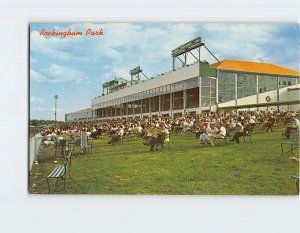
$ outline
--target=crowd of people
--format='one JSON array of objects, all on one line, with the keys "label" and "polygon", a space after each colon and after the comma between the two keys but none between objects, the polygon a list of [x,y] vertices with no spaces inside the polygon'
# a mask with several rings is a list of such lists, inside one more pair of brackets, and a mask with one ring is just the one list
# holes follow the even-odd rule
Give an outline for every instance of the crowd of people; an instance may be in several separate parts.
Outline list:
[{"label": "crowd of people", "polygon": [[[102,135],[108,135],[112,137],[116,136],[120,138],[123,138],[129,135],[135,135],[141,138],[157,138],[160,134],[168,135],[171,133],[184,133],[188,131],[195,131],[196,137],[201,145],[210,144],[214,147],[216,139],[223,139],[230,134],[232,142],[240,143],[240,137],[252,133],[253,127],[259,127],[260,131],[267,132],[273,131],[278,123],[282,122],[286,127],[283,133],[289,139],[291,130],[300,128],[299,116],[298,112],[285,111],[281,110],[280,111],[271,109],[270,111],[259,111],[249,112],[245,111],[239,112],[234,111],[222,113],[209,112],[205,113],[174,117],[151,117],[136,119],[102,120],[98,120],[87,122],[60,123],[55,125],[44,126],[39,133],[50,141],[52,137],[62,138],[66,135],[72,136],[80,135],[83,131],[91,138],[97,138]],[[169,137],[164,137],[165,142],[168,142]]]}]

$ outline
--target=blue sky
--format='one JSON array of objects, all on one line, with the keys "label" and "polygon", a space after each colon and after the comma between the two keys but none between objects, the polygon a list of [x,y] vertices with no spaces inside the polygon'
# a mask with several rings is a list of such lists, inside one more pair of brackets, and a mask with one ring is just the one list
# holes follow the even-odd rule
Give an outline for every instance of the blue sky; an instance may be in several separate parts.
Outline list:
[{"label": "blue sky", "polygon": [[[230,23],[113,23],[78,23],[62,24],[58,23],[40,24],[35,23],[30,25],[30,109],[31,119],[54,119],[54,95],[58,94],[58,111],[57,116],[58,120],[64,120],[64,113],[71,112],[90,107],[92,98],[102,94],[102,83],[117,77],[130,78],[129,70],[139,65],[143,68],[145,74],[149,77],[155,76],[164,72],[171,70],[172,62],[170,51],[179,45],[197,37],[201,36],[208,48],[216,55],[219,60],[234,59],[272,63],[299,71],[300,53],[300,39],[299,24],[271,23],[267,24],[259,23],[244,24]],[[89,28],[96,30],[102,29],[105,35],[92,37],[88,36],[76,37],[41,36],[39,32],[42,28],[48,31],[57,30],[66,32],[69,28],[73,31],[80,31],[84,32]],[[202,53],[202,59],[214,64],[214,60],[203,48]]]}]

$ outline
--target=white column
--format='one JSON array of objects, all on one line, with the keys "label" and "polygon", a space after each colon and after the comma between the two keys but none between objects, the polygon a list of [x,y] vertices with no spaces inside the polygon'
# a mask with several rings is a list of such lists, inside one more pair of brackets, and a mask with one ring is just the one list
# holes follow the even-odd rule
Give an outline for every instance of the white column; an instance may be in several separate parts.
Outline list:
[{"label": "white column", "polygon": [[198,79],[199,93],[199,113],[202,113],[202,107],[201,94],[202,90],[201,89],[201,78],[199,75]]},{"label": "white column", "polygon": [[237,85],[237,73],[235,73],[235,106],[237,106],[237,94],[238,90]]},{"label": "white column", "polygon": [[258,83],[259,82],[258,78],[259,80],[258,75],[256,75],[256,104],[260,103],[259,102],[259,86]]},{"label": "white column", "polygon": [[170,116],[173,117],[173,95],[171,91],[170,96]]},{"label": "white column", "polygon": [[158,96],[159,100],[159,116],[161,116],[161,95]]},{"label": "white column", "polygon": [[187,94],[186,96],[186,91],[184,88],[183,93],[183,114],[186,113],[186,102]]}]

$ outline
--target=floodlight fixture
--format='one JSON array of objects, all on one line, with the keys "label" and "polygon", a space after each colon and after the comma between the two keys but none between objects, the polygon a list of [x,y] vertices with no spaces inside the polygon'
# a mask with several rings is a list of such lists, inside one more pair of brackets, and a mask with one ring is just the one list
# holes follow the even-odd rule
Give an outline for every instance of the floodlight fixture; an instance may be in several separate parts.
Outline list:
[{"label": "floodlight fixture", "polygon": [[140,66],[138,66],[134,68],[129,72],[131,76],[131,85],[133,85],[133,81],[135,80],[134,78],[136,78],[137,83],[138,82],[140,82],[141,81],[140,76],[140,72],[147,80],[148,78],[143,72],[143,71]]}]

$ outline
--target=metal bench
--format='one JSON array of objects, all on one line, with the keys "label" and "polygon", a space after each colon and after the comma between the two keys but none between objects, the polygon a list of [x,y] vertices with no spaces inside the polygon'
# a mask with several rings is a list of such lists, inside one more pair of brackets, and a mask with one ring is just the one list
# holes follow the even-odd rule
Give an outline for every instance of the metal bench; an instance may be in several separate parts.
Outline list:
[{"label": "metal bench", "polygon": [[[298,149],[300,145],[299,142],[299,134],[300,134],[299,130],[292,130],[290,134],[290,136],[291,140],[287,141],[281,142],[281,146],[282,154],[286,154],[292,152],[290,153],[294,154],[294,150]],[[284,152],[284,148],[283,145],[290,145],[290,149]]]},{"label": "metal bench", "polygon": [[295,179],[296,185],[297,195],[299,195],[299,184],[300,176],[292,176],[291,178]]},{"label": "metal bench", "polygon": [[[70,175],[71,169],[71,158],[73,154],[73,150],[72,149],[66,152],[68,153],[65,159],[65,161],[63,165],[56,166],[52,171],[47,177],[47,181],[49,193],[51,192],[50,188],[50,184],[49,180],[52,179],[56,179],[56,187],[55,191],[57,191],[58,184],[58,180],[61,179],[63,180],[64,184],[64,191],[66,191],[65,188],[65,180],[68,179],[71,179],[71,173]],[[68,174],[68,178],[67,178],[67,174]]]}]

